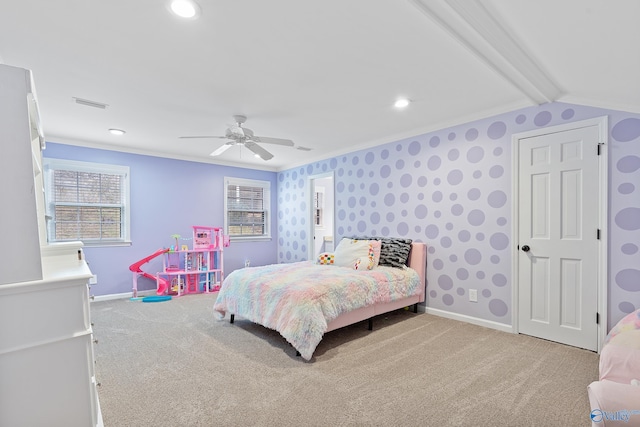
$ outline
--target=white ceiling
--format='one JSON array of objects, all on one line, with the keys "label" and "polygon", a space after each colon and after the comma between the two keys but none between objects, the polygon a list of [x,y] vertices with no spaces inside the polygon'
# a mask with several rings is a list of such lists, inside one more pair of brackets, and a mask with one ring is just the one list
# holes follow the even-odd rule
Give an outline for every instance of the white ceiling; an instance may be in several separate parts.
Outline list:
[{"label": "white ceiling", "polygon": [[[168,12],[165,0],[18,0],[0,0],[0,62],[33,70],[45,134],[48,141],[271,170],[279,170],[519,108],[556,100],[640,113],[640,2],[633,0],[348,0],[301,1],[297,0],[197,0],[203,12],[198,20],[181,20]],[[245,148],[233,147],[217,159],[209,156],[225,139],[178,139],[188,135],[223,135],[234,114],[247,115],[246,126],[260,136],[292,139],[299,146],[314,148],[307,153],[290,147],[263,145],[276,156],[267,162],[253,157]],[[399,112],[391,106],[400,95],[413,100],[408,109]],[[108,104],[106,110],[77,104],[73,97]],[[121,128],[128,132],[120,138],[107,133],[108,128]]]}]

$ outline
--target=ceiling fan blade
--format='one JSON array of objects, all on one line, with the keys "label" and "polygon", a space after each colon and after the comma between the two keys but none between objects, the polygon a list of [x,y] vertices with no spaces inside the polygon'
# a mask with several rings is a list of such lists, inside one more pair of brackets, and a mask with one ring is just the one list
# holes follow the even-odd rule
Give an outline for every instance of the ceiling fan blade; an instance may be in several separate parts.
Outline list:
[{"label": "ceiling fan blade", "polygon": [[265,143],[280,145],[293,147],[294,145],[293,141],[286,139],[277,138],[263,137],[254,136],[251,139],[256,142],[260,142]]},{"label": "ceiling fan blade", "polygon": [[226,136],[180,136],[179,139],[196,139],[209,138],[213,138],[228,139]]},{"label": "ceiling fan blade", "polygon": [[273,158],[273,155],[263,148],[254,142],[250,141],[246,141],[244,144],[246,148],[256,154],[265,161],[270,159]]},{"label": "ceiling fan blade", "polygon": [[221,146],[210,154],[210,156],[217,156],[222,154],[223,153],[232,146],[235,145],[235,142],[231,142],[231,141]]}]

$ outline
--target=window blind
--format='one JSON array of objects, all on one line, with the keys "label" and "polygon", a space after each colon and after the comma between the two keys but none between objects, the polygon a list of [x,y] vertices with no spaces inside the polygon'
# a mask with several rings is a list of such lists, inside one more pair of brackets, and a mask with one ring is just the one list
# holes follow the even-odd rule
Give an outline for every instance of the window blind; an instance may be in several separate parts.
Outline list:
[{"label": "window blind", "polygon": [[228,228],[227,233],[231,236],[262,236],[266,234],[266,229],[267,211],[265,208],[265,193],[264,188],[245,185],[229,184],[227,187],[227,218]]},{"label": "window blind", "polygon": [[118,240],[123,239],[125,202],[124,175],[120,174],[82,171],[62,169],[53,169],[48,201],[51,207],[50,240],[56,241],[79,240]]}]

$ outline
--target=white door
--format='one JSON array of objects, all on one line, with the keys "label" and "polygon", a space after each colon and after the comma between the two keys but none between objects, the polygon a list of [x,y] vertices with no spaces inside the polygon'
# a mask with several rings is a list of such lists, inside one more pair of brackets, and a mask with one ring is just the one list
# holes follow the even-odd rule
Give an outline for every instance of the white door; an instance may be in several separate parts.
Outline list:
[{"label": "white door", "polygon": [[596,125],[519,139],[518,210],[518,318],[519,332],[537,337],[592,350],[598,349],[598,328],[596,318],[598,310],[599,222],[599,166],[598,157],[599,127]]}]

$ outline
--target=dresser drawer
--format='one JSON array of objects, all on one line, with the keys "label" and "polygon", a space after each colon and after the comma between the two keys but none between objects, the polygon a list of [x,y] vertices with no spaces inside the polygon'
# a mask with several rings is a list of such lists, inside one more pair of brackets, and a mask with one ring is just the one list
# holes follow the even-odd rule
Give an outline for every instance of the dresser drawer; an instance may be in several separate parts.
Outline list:
[{"label": "dresser drawer", "polygon": [[11,293],[0,289],[0,354],[22,348],[57,340],[90,331],[90,318],[88,298],[88,286],[84,280],[59,283],[49,283],[45,285],[26,286],[14,288]]},{"label": "dresser drawer", "polygon": [[0,426],[27,426],[31,427],[46,426],[84,427],[95,425],[96,411],[96,398],[95,385],[91,374],[93,361],[91,358],[92,334],[86,334],[17,351],[0,354],[0,407]]}]

